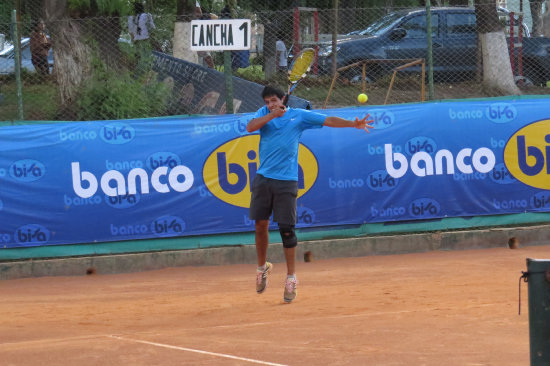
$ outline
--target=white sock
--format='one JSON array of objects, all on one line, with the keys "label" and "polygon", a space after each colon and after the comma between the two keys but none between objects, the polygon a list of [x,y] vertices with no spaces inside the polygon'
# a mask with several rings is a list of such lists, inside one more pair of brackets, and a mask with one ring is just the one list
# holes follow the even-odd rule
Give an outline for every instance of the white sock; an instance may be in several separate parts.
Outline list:
[{"label": "white sock", "polygon": [[262,266],[257,267],[257,270],[260,271],[265,271],[265,270],[267,267],[267,263],[263,263],[265,264]]},{"label": "white sock", "polygon": [[287,275],[287,279],[296,280],[296,275],[294,274],[292,275]]}]

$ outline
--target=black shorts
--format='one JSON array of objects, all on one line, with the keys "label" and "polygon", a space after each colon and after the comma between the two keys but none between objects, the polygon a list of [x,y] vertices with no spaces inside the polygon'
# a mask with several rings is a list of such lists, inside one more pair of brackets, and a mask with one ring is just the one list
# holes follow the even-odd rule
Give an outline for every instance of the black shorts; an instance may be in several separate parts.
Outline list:
[{"label": "black shorts", "polygon": [[253,181],[252,188],[252,195],[249,213],[250,220],[269,220],[273,211],[273,221],[281,224],[296,225],[296,207],[298,188],[298,181],[286,181],[267,178],[257,174]]}]

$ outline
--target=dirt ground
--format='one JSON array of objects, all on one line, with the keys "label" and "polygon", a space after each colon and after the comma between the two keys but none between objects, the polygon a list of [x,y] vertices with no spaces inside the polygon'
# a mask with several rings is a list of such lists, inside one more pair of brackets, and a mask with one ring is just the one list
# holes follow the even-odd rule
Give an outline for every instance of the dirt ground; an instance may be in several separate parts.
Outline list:
[{"label": "dirt ground", "polygon": [[525,258],[550,258],[550,245],[512,249],[505,248],[322,260],[298,263],[299,295],[292,304],[283,304],[284,263],[276,263],[266,292],[258,296],[254,290],[255,269],[253,265],[172,268],[140,273],[112,275],[96,274],[78,277],[47,277],[0,281],[0,364],[5,365],[280,365],[481,365],[516,366],[529,364],[529,336],[527,284],[521,284],[522,313],[518,316],[518,279],[526,268]]}]

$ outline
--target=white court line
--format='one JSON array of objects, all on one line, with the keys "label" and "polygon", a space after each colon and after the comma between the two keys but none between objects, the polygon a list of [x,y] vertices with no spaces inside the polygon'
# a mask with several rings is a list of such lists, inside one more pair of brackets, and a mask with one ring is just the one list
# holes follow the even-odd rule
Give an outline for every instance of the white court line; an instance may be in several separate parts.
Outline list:
[{"label": "white court line", "polygon": [[207,355],[220,357],[232,359],[254,363],[263,365],[278,366],[287,366],[287,365],[275,363],[268,362],[246,358],[225,354],[211,352],[183,347],[176,346],[165,344],[141,340],[122,337],[114,335],[108,335],[108,337],[116,339],[121,340],[139,343],[177,350],[198,353]]},{"label": "white court line", "polygon": [[[428,308],[411,310],[404,310],[381,312],[377,312],[357,314],[338,315],[317,317],[301,317],[300,322],[334,319],[341,319],[361,317],[368,317],[390,315],[404,314],[420,312],[428,312],[440,310],[460,310],[485,307],[498,305],[502,305],[502,303],[487,303],[483,304],[474,304],[469,306],[457,308],[447,307]],[[189,328],[195,330],[229,328],[237,328],[261,326],[277,324],[288,322],[289,321],[285,319],[267,322],[243,323],[238,324],[218,325],[205,327]]]},{"label": "white court line", "polygon": [[66,342],[76,341],[81,340],[101,338],[105,337],[104,333],[97,335],[89,335],[69,337],[59,338],[38,339],[32,340],[24,340],[13,342],[0,342],[0,347],[4,346],[25,345],[29,345],[45,343]]}]

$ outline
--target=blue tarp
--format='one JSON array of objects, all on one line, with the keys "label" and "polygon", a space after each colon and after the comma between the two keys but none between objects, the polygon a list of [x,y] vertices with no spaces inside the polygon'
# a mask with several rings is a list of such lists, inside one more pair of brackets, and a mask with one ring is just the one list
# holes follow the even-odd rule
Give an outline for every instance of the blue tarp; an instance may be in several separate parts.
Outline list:
[{"label": "blue tarp", "polygon": [[[253,113],[182,119],[103,121],[4,127],[0,129],[0,248],[77,243],[88,243],[150,238],[253,231],[253,224],[248,217],[251,181],[257,169],[259,134],[247,134],[245,127]],[[375,129],[370,133],[355,129],[324,128],[304,132],[300,149],[300,189],[298,203],[298,227],[313,227],[513,213],[550,211],[550,112],[547,99],[522,99],[506,101],[464,101],[322,110],[318,112],[350,119],[371,113],[375,120]]]},{"label": "blue tarp", "polygon": [[[167,85],[171,85],[172,92],[167,111],[170,115],[187,114],[226,114],[226,75],[216,70],[212,69],[158,52],[153,52],[153,70],[158,73],[158,78]],[[233,113],[239,113],[254,112],[265,104],[261,96],[263,85],[234,76],[232,76],[233,104]],[[299,108],[311,109],[310,102],[292,95],[289,100],[288,106]],[[233,51],[238,53],[240,57],[246,55],[248,51]],[[241,59],[237,64],[241,67],[245,67],[245,62]]]}]

